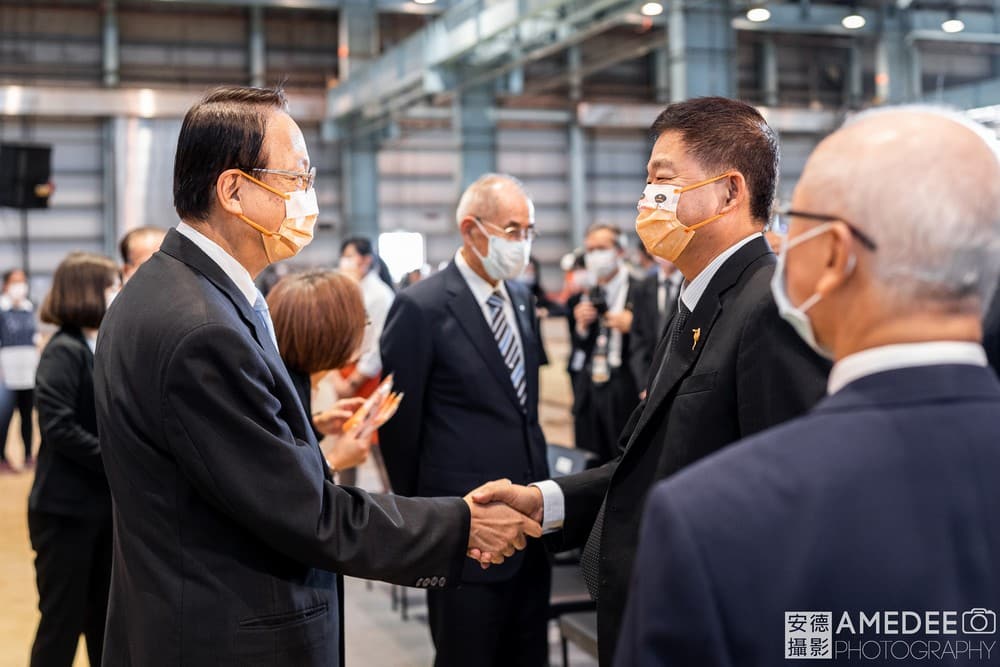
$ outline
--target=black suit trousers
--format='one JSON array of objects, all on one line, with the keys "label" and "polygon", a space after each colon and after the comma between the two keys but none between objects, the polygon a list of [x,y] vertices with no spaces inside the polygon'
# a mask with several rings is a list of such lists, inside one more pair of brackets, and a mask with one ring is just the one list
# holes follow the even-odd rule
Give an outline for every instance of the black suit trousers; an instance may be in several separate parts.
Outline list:
[{"label": "black suit trousers", "polygon": [[102,653],[112,560],[112,521],[110,516],[99,518],[72,516],[29,510],[28,521],[31,544],[36,553],[35,565],[41,617],[31,652],[30,667],[72,667],[80,634],[84,633],[90,665],[100,665]]},{"label": "black suit trousers", "polygon": [[429,590],[427,594],[429,623],[436,652],[434,667],[511,667],[543,667],[548,664],[548,611],[551,583],[551,570],[547,553],[539,541],[529,541],[521,567],[512,579],[497,583],[463,583],[459,589]]},{"label": "black suit trousers", "polygon": [[574,409],[574,430],[576,446],[596,454],[601,464],[618,457],[618,442],[622,431],[639,401],[636,383],[627,365],[613,370],[608,381],[597,385],[591,379],[589,372],[584,371],[577,376]]}]

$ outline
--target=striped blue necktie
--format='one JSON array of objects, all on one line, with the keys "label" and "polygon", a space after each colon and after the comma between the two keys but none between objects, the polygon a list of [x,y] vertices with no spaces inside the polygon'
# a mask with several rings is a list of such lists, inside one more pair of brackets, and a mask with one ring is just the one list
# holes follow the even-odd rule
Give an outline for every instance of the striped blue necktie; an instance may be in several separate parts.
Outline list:
[{"label": "striped blue necktie", "polygon": [[490,325],[501,355],[508,369],[515,392],[522,407],[526,406],[526,380],[523,356],[517,340],[504,312],[504,297],[498,292],[493,292],[487,300],[491,315]]},{"label": "striped blue necktie", "polygon": [[258,290],[256,299],[252,307],[261,323],[275,347],[277,350],[277,343],[275,333],[267,304],[263,294]]}]

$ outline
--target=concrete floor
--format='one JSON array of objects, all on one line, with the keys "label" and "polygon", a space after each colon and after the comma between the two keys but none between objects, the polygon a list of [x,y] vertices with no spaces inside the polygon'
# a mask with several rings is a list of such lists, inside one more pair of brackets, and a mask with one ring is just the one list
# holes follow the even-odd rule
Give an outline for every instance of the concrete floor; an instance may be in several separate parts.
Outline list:
[{"label": "concrete floor", "polygon": [[[0,610],[0,667],[22,667],[27,664],[38,616],[32,552],[27,533],[27,499],[32,480],[31,473],[0,474]],[[402,621],[399,612],[391,609],[389,585],[374,582],[370,589],[365,581],[350,579],[346,583],[345,610],[347,664],[381,667],[426,667],[432,664],[433,651],[426,622],[424,593],[415,589],[407,590],[411,604],[409,621]],[[572,445],[572,424],[569,409],[570,390],[565,371],[567,349],[565,320],[552,320],[544,323],[543,330],[551,364],[541,372],[541,421],[549,442]],[[22,458],[17,415],[9,428],[8,456],[12,464],[20,468]],[[554,623],[550,629],[551,665],[561,664],[559,635]],[[570,663],[574,667],[594,667],[597,663],[571,646]],[[378,487],[374,469],[366,464],[359,476],[359,485],[374,489]],[[87,661],[82,641],[73,667],[86,667]]]}]

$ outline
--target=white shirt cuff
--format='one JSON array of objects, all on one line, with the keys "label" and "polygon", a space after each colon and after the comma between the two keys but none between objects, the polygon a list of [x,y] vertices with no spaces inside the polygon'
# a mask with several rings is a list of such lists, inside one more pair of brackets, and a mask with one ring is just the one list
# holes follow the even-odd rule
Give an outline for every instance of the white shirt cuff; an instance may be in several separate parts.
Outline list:
[{"label": "white shirt cuff", "polygon": [[530,485],[536,487],[541,491],[543,499],[543,514],[542,529],[545,534],[554,532],[562,528],[565,516],[565,498],[560,486],[552,480],[544,480]]}]

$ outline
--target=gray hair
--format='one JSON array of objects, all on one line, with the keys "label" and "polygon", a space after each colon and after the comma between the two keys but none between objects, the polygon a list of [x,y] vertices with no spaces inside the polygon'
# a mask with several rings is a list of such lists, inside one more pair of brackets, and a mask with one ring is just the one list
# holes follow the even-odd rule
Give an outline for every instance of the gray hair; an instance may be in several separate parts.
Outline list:
[{"label": "gray hair", "polygon": [[516,189],[527,201],[533,219],[534,213],[534,206],[530,196],[523,183],[515,177],[507,174],[495,173],[488,173],[479,177],[476,181],[469,185],[463,193],[456,208],[456,224],[460,225],[462,220],[469,216],[484,218],[493,218],[497,216],[503,203],[503,190],[501,186],[505,184],[513,185]]},{"label": "gray hair", "polygon": [[[844,129],[887,114],[931,115],[956,123],[976,135],[995,158],[995,168],[983,170],[983,162],[990,163],[986,153],[948,151],[944,141],[931,136],[922,137],[918,153],[913,143],[900,148],[899,154],[886,156],[891,166],[886,178],[853,178],[850,193],[839,193],[853,203],[850,221],[872,237],[878,247],[873,256],[874,275],[894,304],[908,309],[929,301],[954,311],[969,311],[978,307],[985,313],[1000,278],[1000,147],[994,134],[960,113],[940,107],[910,105],[875,109],[856,115],[844,123]],[[892,170],[898,170],[900,178],[892,178]]]}]

